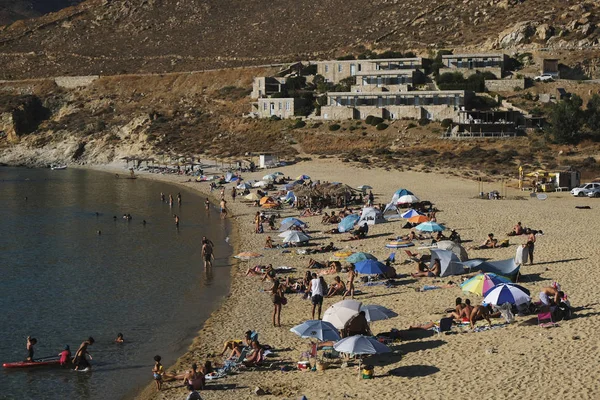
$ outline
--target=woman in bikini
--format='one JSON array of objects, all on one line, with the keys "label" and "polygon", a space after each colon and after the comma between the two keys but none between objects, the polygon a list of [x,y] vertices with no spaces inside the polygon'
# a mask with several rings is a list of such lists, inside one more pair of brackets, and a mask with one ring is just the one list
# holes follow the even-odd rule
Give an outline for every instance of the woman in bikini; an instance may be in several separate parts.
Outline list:
[{"label": "woman in bikini", "polygon": [[356,274],[354,270],[354,266],[350,266],[348,270],[347,282],[346,287],[346,291],[343,296],[344,300],[349,293],[352,299],[354,298],[354,289],[355,291],[354,284],[354,280],[356,276]]},{"label": "woman in bikini", "polygon": [[284,299],[281,286],[278,279],[276,277],[273,281],[273,285],[270,290],[271,298],[274,307],[272,317],[273,327],[281,327],[280,318],[281,310],[283,303]]},{"label": "woman in bikini", "polygon": [[204,374],[198,371],[196,362],[191,365],[191,370],[186,373],[183,380],[184,385],[188,384],[192,386],[195,390],[199,390],[204,388],[205,384],[205,379]]},{"label": "woman in bikini", "polygon": [[346,289],[345,284],[340,280],[342,279],[338,276],[334,277],[334,282],[329,289],[328,294],[327,292],[327,297],[331,297],[340,294],[340,295],[344,293]]}]

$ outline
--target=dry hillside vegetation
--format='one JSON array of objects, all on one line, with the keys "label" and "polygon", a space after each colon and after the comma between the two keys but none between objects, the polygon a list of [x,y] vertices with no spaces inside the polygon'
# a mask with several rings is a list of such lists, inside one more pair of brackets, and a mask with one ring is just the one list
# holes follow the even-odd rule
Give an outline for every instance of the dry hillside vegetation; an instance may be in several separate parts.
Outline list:
[{"label": "dry hillside vegetation", "polygon": [[597,43],[597,2],[566,0],[492,0],[488,1],[406,0],[281,0],[273,3],[260,0],[125,0],[119,1],[89,0],[80,4],[37,19],[16,22],[0,29],[0,79],[47,76],[183,71],[331,57],[370,48],[427,51],[426,49],[470,46],[478,50],[532,46],[592,45]]}]

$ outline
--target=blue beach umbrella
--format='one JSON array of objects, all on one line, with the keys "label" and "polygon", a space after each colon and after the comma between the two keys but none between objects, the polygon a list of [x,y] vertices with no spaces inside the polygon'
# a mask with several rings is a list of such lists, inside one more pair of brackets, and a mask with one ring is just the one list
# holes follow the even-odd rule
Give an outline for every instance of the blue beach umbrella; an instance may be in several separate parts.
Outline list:
[{"label": "blue beach umbrella", "polygon": [[385,273],[387,269],[386,265],[378,261],[372,260],[367,260],[361,261],[355,264],[355,269],[358,273],[365,274],[377,275]]},{"label": "blue beach umbrella", "polygon": [[413,195],[415,194],[406,189],[400,189],[396,191],[395,194],[396,195],[399,197],[407,195]]},{"label": "blue beach umbrella", "polygon": [[334,327],[331,323],[320,320],[308,320],[290,329],[290,331],[303,338],[315,338],[321,341],[338,341],[341,337],[337,328]]},{"label": "blue beach umbrella", "polygon": [[508,283],[504,283],[497,285],[486,293],[483,302],[494,305],[500,305],[508,303],[518,306],[527,303],[531,300],[529,290],[519,285]]},{"label": "blue beach umbrella", "polygon": [[360,215],[356,214],[351,214],[342,219],[338,225],[338,230],[341,232],[346,232],[352,229],[360,219]]},{"label": "blue beach umbrella", "polygon": [[440,232],[445,230],[446,228],[442,225],[435,222],[428,221],[420,224],[415,228],[418,230],[424,232]]},{"label": "blue beach umbrella", "polygon": [[375,260],[376,262],[377,258],[376,257],[368,253],[362,252],[356,252],[346,258],[346,262],[355,264],[362,261],[369,260]]},{"label": "blue beach umbrella", "polygon": [[401,214],[401,217],[405,219],[408,219],[417,216],[422,215],[424,215],[413,209],[410,209],[405,212]]},{"label": "blue beach umbrella", "polygon": [[289,217],[282,220],[281,223],[282,226],[288,224],[291,226],[300,226],[304,227],[308,225],[307,224],[299,219],[293,217]]}]

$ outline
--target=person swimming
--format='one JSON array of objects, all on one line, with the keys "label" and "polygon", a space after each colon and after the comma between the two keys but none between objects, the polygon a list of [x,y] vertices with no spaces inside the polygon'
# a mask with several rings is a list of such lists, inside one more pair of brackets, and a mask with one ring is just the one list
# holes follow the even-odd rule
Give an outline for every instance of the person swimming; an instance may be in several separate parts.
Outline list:
[{"label": "person swimming", "polygon": [[124,343],[124,337],[122,333],[118,333],[116,340],[115,338],[115,343]]}]

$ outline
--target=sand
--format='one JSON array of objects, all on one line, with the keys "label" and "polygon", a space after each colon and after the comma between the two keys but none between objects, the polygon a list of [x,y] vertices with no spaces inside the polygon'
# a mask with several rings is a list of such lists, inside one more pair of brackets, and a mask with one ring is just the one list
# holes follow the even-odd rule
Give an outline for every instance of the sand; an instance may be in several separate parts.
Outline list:
[{"label": "sand", "polygon": [[[528,194],[509,188],[507,196],[520,199],[494,201],[477,199],[478,183],[443,175],[363,169],[326,158],[276,169],[292,177],[304,174],[323,181],[339,181],[355,187],[364,184],[373,185],[377,203],[387,203],[396,189],[408,188],[422,199],[430,200],[439,208],[438,221],[458,230],[468,246],[482,242],[490,231],[503,240],[517,221],[545,233],[536,242],[535,264],[521,269],[526,276],[522,284],[529,289],[536,300],[541,288],[558,280],[576,310],[576,319],[560,322],[560,327],[545,329],[537,326],[534,316],[518,317],[516,322],[504,328],[483,332],[421,337],[392,344],[394,353],[369,360],[375,367],[375,380],[358,380],[356,369],[337,367],[318,372],[288,371],[265,368],[241,373],[211,382],[201,396],[205,399],[242,399],[258,397],[252,391],[258,386],[273,393],[265,398],[296,399],[304,395],[309,399],[329,399],[446,398],[450,394],[462,398],[475,395],[484,399],[505,397],[529,399],[550,395],[565,398],[600,398],[597,369],[598,326],[600,311],[597,286],[600,276],[598,265],[600,232],[597,228],[600,207],[597,199],[574,198],[568,193],[550,193],[545,201],[530,199]],[[288,329],[310,318],[310,302],[299,295],[288,295],[288,304],[282,308],[282,328],[271,327],[272,304],[266,290],[270,285],[256,277],[244,277],[248,263],[232,260],[233,281],[230,295],[204,325],[189,350],[169,371],[182,372],[193,362],[200,362],[219,353],[224,339],[241,339],[247,329],[257,329],[262,343],[281,349],[273,360],[286,360],[294,365],[310,341],[296,336]],[[464,297],[458,287],[422,292],[414,290],[425,285],[459,282],[460,277],[411,279],[408,274],[415,269],[402,250],[397,250],[396,268],[403,284],[394,288],[356,286],[363,292],[355,298],[367,304],[380,304],[398,312],[399,317],[373,323],[371,327],[375,333],[440,319],[458,296]],[[232,201],[226,190],[233,215],[235,252],[254,250],[265,255],[255,263],[294,267],[299,270],[294,276],[302,276],[311,256],[262,249],[267,234],[255,234],[252,221],[256,208]],[[398,221],[372,226],[367,240],[341,243],[347,235],[325,235],[318,232],[333,227],[320,225],[320,217],[305,218],[315,242],[323,244],[333,241],[338,247],[369,252],[383,260],[391,253],[384,246],[390,236],[408,233]],[[470,258],[483,257],[498,260],[513,257],[517,246],[525,241],[525,237],[511,237],[509,248],[469,251]],[[188,392],[178,384],[166,383],[164,392],[154,393],[151,385],[139,398],[183,399]],[[143,177],[180,183],[188,178],[147,174]],[[206,192],[208,183],[185,183],[184,185]],[[247,179],[260,179],[267,171],[242,175]],[[342,298],[325,299],[323,310]],[[484,190],[501,189],[499,184],[486,184]],[[481,302],[481,296],[467,295],[475,304]],[[284,210],[282,216],[298,215],[292,210]],[[591,205],[589,210],[575,209],[576,205]],[[315,257],[325,261],[329,254]]]}]

